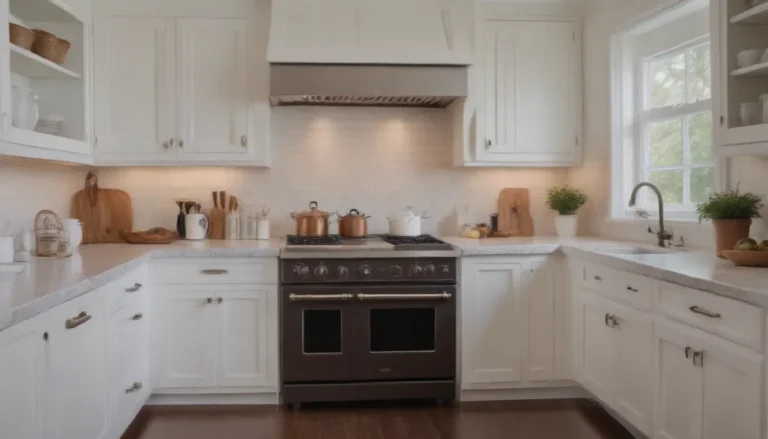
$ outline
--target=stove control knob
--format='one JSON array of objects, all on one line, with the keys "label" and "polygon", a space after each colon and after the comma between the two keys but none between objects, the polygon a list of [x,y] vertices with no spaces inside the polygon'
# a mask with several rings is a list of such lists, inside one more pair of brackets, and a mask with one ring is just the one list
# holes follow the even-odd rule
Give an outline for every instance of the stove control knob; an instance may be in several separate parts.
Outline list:
[{"label": "stove control knob", "polygon": [[434,265],[432,263],[428,263],[425,267],[425,272],[427,276],[434,276],[436,271],[436,269]]},{"label": "stove control knob", "polygon": [[443,274],[449,274],[450,270],[450,267],[447,265],[442,265],[438,268],[440,268],[440,273]]},{"label": "stove control knob", "polygon": [[403,275],[403,270],[401,266],[397,265],[393,265],[389,267],[388,271],[391,278],[401,278]]},{"label": "stove control knob", "polygon": [[321,264],[314,268],[314,274],[316,278],[321,279],[325,278],[328,274],[329,270],[328,269],[325,265],[321,263]]},{"label": "stove control knob", "polygon": [[416,277],[420,276],[423,274],[423,270],[421,266],[414,264],[416,265],[411,266],[410,269],[410,275]]},{"label": "stove control knob", "polygon": [[305,277],[309,275],[310,271],[309,267],[305,264],[301,263],[298,263],[293,266],[293,273],[296,275],[301,277]]},{"label": "stove control knob", "polygon": [[358,276],[362,278],[366,278],[366,279],[371,277],[373,273],[373,269],[370,265],[366,264],[364,264],[359,267],[358,272]]},{"label": "stove control knob", "polygon": [[349,271],[349,269],[345,266],[341,265],[337,267],[337,272],[338,278],[344,278],[348,275]]}]

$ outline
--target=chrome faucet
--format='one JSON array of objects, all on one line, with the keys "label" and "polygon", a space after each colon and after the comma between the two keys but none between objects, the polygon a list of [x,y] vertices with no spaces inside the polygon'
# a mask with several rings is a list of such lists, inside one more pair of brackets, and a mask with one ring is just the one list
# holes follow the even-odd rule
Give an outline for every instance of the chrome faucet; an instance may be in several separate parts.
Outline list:
[{"label": "chrome faucet", "polygon": [[649,227],[647,232],[656,234],[658,238],[658,246],[666,249],[666,241],[669,241],[673,239],[673,235],[664,228],[664,220],[663,199],[660,190],[654,185],[648,182],[642,182],[635,186],[630,197],[629,203],[629,207],[635,207],[637,194],[640,188],[647,187],[655,192],[658,200],[659,230],[655,232]]}]

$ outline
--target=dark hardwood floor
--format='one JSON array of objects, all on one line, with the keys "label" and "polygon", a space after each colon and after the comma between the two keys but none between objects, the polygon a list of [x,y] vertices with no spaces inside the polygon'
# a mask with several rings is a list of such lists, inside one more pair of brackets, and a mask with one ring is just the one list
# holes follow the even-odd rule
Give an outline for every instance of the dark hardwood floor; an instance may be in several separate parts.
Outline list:
[{"label": "dark hardwood floor", "polygon": [[631,435],[595,403],[581,400],[467,403],[451,407],[426,404],[370,404],[309,406],[296,411],[281,407],[146,407],[122,439],[411,439],[607,439],[632,439]]}]

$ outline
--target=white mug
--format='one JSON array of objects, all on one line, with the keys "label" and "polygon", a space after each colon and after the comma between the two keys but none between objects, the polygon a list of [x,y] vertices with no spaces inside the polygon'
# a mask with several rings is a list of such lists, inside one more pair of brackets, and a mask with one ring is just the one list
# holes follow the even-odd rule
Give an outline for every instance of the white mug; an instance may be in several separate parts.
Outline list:
[{"label": "white mug", "polygon": [[209,221],[207,216],[201,213],[191,213],[185,215],[185,222],[186,240],[204,240],[207,234],[209,225]]}]

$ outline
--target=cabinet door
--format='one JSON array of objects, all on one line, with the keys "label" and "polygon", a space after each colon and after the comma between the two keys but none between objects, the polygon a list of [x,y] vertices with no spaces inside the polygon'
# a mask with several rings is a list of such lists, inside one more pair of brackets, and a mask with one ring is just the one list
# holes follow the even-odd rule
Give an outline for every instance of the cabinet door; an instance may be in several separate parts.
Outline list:
[{"label": "cabinet door", "polygon": [[463,275],[462,336],[462,372],[464,385],[491,383],[519,383],[522,378],[522,359],[523,339],[522,334],[525,329],[524,314],[522,307],[522,263],[505,262],[493,263],[468,263]]},{"label": "cabinet door", "polygon": [[655,375],[655,430],[653,437],[657,439],[688,439],[701,438],[702,394],[702,369],[693,365],[692,352],[696,345],[694,339],[671,326],[657,323],[655,327]]},{"label": "cabinet door", "polygon": [[277,309],[269,310],[269,294],[276,297],[275,286],[265,286],[264,289],[244,291],[219,291],[218,296],[218,326],[219,347],[218,358],[218,387],[250,387],[270,385],[270,372],[268,368],[268,356],[270,352],[270,327],[277,317]]},{"label": "cabinet door", "polygon": [[485,142],[477,151],[478,160],[485,161],[531,164],[536,163],[570,163],[580,161],[581,94],[580,60],[581,56],[577,25],[570,21],[550,22],[493,20],[485,22],[483,39],[485,107]]},{"label": "cabinet door", "polygon": [[703,390],[702,439],[738,438],[749,439],[757,439],[766,436],[761,436],[761,396],[763,391],[761,368],[763,362],[761,356],[734,344],[712,336],[706,336],[697,341],[697,348],[703,352],[703,360],[697,363],[703,372]]},{"label": "cabinet door", "polygon": [[179,19],[178,23],[179,107],[180,127],[179,136],[183,143],[179,145],[179,159],[183,161],[216,161],[237,160],[249,154],[248,117],[249,80],[247,67],[250,56],[247,43],[247,20],[235,19]]},{"label": "cabinet door", "polygon": [[180,290],[160,291],[157,300],[156,323],[158,340],[156,353],[157,363],[158,388],[213,387],[216,382],[216,360],[218,339],[216,335],[216,293],[209,290],[179,289]]},{"label": "cabinet door", "polygon": [[43,439],[42,416],[42,391],[44,378],[45,352],[41,316],[11,327],[0,332],[0,422],[3,437],[18,439]]},{"label": "cabinet door", "polygon": [[554,375],[554,360],[555,328],[554,317],[555,305],[554,301],[555,287],[554,267],[545,261],[536,261],[530,263],[525,272],[525,290],[528,306],[528,338],[527,381],[538,381],[551,380]]},{"label": "cabinet door", "polygon": [[612,313],[617,321],[614,328],[615,340],[615,409],[634,426],[646,434],[650,434],[652,427],[652,403],[653,397],[652,386],[653,345],[651,315],[621,306],[617,306]]},{"label": "cabinet door", "polygon": [[597,297],[590,293],[584,295],[581,307],[583,330],[583,385],[605,403],[611,404],[614,396],[615,369],[614,330],[607,322],[607,316],[611,314],[612,306],[608,301]]},{"label": "cabinet door", "polygon": [[51,393],[47,399],[52,406],[46,408],[46,438],[89,438],[100,439],[108,436],[108,390],[106,374],[107,367],[106,354],[106,290],[97,290],[52,309],[48,315],[47,324],[49,339],[47,343],[48,355],[48,366],[47,374],[51,381],[46,387]]},{"label": "cabinet door", "polygon": [[171,161],[176,159],[175,147],[171,145],[171,140],[175,135],[175,39],[174,20],[148,18],[100,17],[95,20],[95,99],[96,150],[97,159],[105,163],[112,161],[129,162],[146,162]]}]

